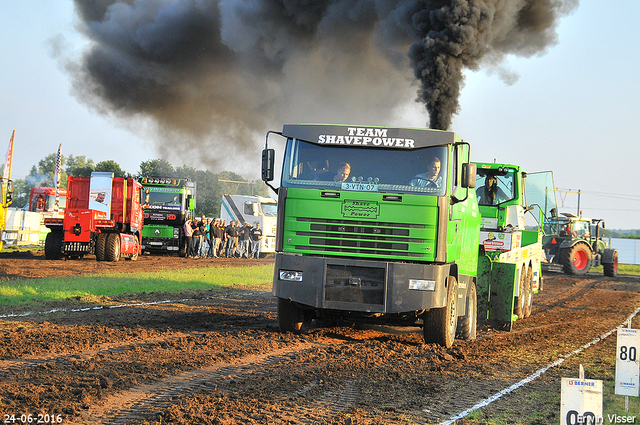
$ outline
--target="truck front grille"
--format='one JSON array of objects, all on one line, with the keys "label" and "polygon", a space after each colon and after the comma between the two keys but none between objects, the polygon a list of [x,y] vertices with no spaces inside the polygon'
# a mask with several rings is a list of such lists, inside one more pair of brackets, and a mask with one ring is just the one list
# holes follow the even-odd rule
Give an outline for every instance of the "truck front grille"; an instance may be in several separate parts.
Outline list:
[{"label": "truck front grille", "polygon": [[361,267],[342,265],[327,265],[326,271],[325,292],[325,300],[328,301],[383,305],[385,294],[385,268],[379,268]]},{"label": "truck front grille", "polygon": [[298,218],[297,220],[303,222],[310,222],[308,231],[297,231],[295,235],[308,237],[309,246],[296,245],[296,249],[357,254],[388,255],[410,257],[421,257],[421,253],[409,252],[409,243],[417,244],[424,243],[423,239],[410,237],[412,229],[424,229],[424,225],[400,223],[354,221],[342,220],[326,220],[320,219]]}]

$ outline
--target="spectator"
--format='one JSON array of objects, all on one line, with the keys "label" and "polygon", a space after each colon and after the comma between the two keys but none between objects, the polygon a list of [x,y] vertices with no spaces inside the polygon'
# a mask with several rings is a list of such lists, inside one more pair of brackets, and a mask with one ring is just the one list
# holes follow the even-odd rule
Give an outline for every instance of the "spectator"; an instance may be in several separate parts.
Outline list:
[{"label": "spectator", "polygon": [[200,244],[199,257],[201,258],[205,258],[207,254],[208,246],[208,241],[207,220],[205,216],[206,215],[202,215],[201,221],[199,223],[199,227],[201,235],[201,240]]},{"label": "spectator", "polygon": [[259,259],[260,257],[261,245],[261,241],[263,233],[260,227],[260,223],[258,222],[255,227],[251,231],[251,246],[252,244],[251,257],[254,258]]},{"label": "spectator", "polygon": [[192,235],[193,241],[193,251],[194,253],[193,258],[199,258],[200,248],[201,236],[201,232],[199,222],[196,221],[192,223],[193,231]]},{"label": "spectator", "polygon": [[252,227],[246,220],[244,226],[239,229],[239,250],[238,248],[240,258],[249,258],[251,253],[249,247],[250,239],[250,235]]},{"label": "spectator", "polygon": [[226,243],[226,257],[231,258],[234,256],[236,247],[238,230],[237,230],[235,221],[231,220],[229,225],[225,227],[225,232],[227,240]]},{"label": "spectator", "polygon": [[193,229],[192,222],[190,218],[188,218],[185,223],[184,226],[184,231],[187,248],[186,250],[186,254],[188,258],[192,258],[193,256]]},{"label": "spectator", "polygon": [[217,230],[215,230],[218,226],[218,220],[219,219],[215,218],[208,227],[209,248],[208,252],[207,257],[212,258],[217,258],[217,252],[216,247],[217,247],[215,234]]}]

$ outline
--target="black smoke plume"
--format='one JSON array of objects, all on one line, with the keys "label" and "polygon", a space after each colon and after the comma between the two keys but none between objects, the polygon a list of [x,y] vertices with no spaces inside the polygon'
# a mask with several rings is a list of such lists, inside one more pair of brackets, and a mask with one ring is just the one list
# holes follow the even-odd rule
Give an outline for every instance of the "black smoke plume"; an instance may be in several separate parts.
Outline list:
[{"label": "black smoke plume", "polygon": [[248,151],[253,152],[265,129],[277,128],[283,121],[387,124],[418,84],[418,100],[427,107],[430,128],[448,129],[453,115],[459,111],[458,100],[466,68],[476,70],[483,66],[497,67],[508,54],[528,57],[542,53],[557,42],[555,31],[559,17],[574,9],[578,0],[107,0],[74,0],[80,29],[90,42],[84,54],[70,65],[75,93],[82,101],[106,114],[113,114],[129,122],[151,124],[163,138],[159,148],[164,155],[180,154],[183,161],[213,166]]}]

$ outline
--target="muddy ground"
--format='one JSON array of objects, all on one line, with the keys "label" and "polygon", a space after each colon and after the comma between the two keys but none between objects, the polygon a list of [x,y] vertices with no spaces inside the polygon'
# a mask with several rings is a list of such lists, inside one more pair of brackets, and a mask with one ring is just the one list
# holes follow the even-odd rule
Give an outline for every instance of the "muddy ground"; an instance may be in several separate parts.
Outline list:
[{"label": "muddy ground", "polygon": [[[30,423],[99,424],[296,424],[300,423],[363,424],[438,423],[459,417],[464,412],[622,324],[640,305],[640,280],[628,277],[606,278],[599,274],[575,279],[560,274],[545,275],[544,290],[535,296],[532,317],[516,322],[511,333],[496,330],[482,323],[476,341],[459,341],[450,349],[424,344],[419,329],[385,328],[368,326],[319,328],[306,335],[281,334],[277,328],[275,299],[271,296],[269,282],[259,291],[245,289],[239,281],[237,288],[172,294],[152,293],[129,295],[92,304],[76,299],[54,305],[39,305],[30,310],[0,307],[0,412],[3,423]],[[544,424],[559,423],[561,377],[576,377],[579,363],[595,364],[615,354],[615,333],[523,385],[456,422],[495,420],[501,423]],[[99,263],[89,257],[79,261],[45,261],[41,255],[29,253],[0,257],[0,282],[22,277],[67,276],[114,271],[148,271],[163,268],[218,266],[239,267],[273,260],[190,260],[173,257],[142,257],[136,262]]]}]

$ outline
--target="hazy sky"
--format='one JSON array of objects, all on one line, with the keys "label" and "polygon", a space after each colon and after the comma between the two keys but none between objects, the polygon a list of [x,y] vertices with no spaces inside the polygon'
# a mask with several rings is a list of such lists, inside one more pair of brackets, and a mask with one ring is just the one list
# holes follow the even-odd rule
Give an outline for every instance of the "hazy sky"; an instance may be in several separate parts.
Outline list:
[{"label": "hazy sky", "polygon": [[[606,219],[607,227],[621,229],[640,228],[640,190],[633,176],[640,158],[640,55],[638,51],[640,29],[636,21],[640,13],[640,4],[637,0],[609,1],[582,0],[573,13],[562,18],[558,30],[558,44],[549,48],[546,53],[529,58],[508,57],[501,67],[519,77],[509,86],[497,74],[486,71],[468,72],[460,100],[460,110],[450,129],[472,144],[472,159],[485,162],[496,161],[522,165],[528,171],[553,170],[557,188],[581,192],[581,207],[586,217]],[[125,120],[90,108],[73,95],[70,74],[63,69],[62,57],[80,57],[88,42],[77,29],[77,19],[71,0],[11,0],[0,2],[0,14],[3,18],[1,45],[3,65],[0,69],[0,152],[5,153],[12,131],[16,130],[12,179],[24,178],[32,166],[62,145],[64,155],[85,156],[95,161],[114,160],[130,173],[136,173],[142,161],[162,156],[176,166],[182,164],[187,157],[190,165],[203,169],[207,167],[198,160],[200,151],[225,150],[221,142],[209,139],[185,155],[175,155],[174,150],[162,148],[150,123],[143,120]],[[406,88],[406,107],[389,111],[388,118],[379,122],[357,122],[364,124],[424,127],[429,119],[423,105],[413,102],[417,87],[409,81]],[[264,135],[258,134],[248,144],[255,147],[254,160],[224,161],[224,167],[211,170],[218,173],[224,169],[238,172],[248,179],[259,179],[259,151],[264,144]],[[282,124],[298,121],[324,122],[326,117],[283,112],[281,116],[269,117],[269,130],[281,130]],[[576,212],[577,194],[557,194],[562,211]]]}]

